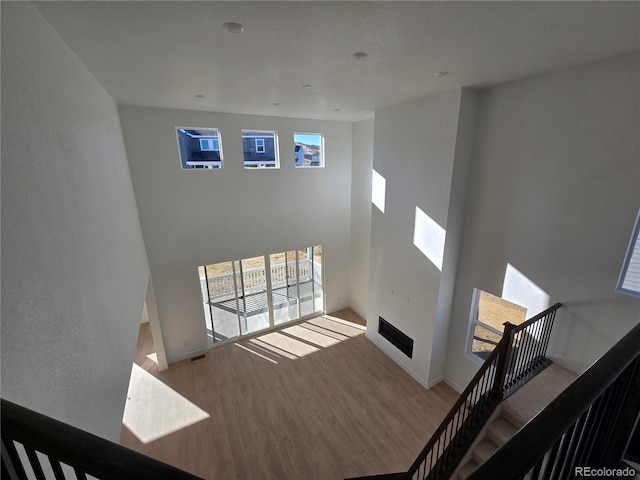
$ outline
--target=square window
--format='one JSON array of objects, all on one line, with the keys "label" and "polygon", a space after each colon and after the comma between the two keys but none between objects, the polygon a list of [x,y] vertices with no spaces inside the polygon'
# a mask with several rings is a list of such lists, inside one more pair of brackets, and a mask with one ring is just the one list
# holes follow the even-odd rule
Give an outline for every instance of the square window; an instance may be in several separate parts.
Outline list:
[{"label": "square window", "polygon": [[322,134],[310,133],[294,133],[294,160],[296,168],[324,167],[324,137]]},{"label": "square window", "polygon": [[182,169],[220,169],[223,165],[223,158],[220,133],[218,129],[208,128],[188,128],[176,127],[178,146]]},{"label": "square window", "polygon": [[244,168],[279,168],[279,152],[277,132],[269,131],[243,130],[242,134],[244,161]]}]

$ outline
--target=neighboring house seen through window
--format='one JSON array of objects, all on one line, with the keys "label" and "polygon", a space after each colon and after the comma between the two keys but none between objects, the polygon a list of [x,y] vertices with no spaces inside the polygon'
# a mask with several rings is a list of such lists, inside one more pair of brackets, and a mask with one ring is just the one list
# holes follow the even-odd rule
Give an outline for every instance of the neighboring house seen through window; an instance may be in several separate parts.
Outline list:
[{"label": "neighboring house seen through window", "polygon": [[242,135],[244,162],[244,167],[248,169],[259,168],[279,168],[279,150],[277,132],[272,131],[242,130]]},{"label": "neighboring house seen through window", "polygon": [[218,129],[212,128],[194,128],[176,127],[178,146],[182,169],[221,169],[223,165],[223,158],[220,133]]},{"label": "neighboring house seen through window", "polygon": [[296,168],[315,167],[324,167],[324,138],[322,134],[308,133],[294,133],[294,159]]}]

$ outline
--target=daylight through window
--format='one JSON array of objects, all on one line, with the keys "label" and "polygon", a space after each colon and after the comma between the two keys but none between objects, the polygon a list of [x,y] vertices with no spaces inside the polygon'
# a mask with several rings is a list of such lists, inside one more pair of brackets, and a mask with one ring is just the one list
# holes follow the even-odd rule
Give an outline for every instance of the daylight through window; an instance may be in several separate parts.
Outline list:
[{"label": "daylight through window", "polygon": [[272,131],[243,130],[242,134],[244,161],[244,168],[279,168],[279,150],[277,133]]},{"label": "daylight through window", "polygon": [[322,134],[308,133],[294,133],[294,159],[296,168],[315,167],[324,167],[324,138]]},{"label": "daylight through window", "polygon": [[272,254],[200,266],[198,268],[205,321],[209,344],[223,342],[242,337],[286,323],[324,312],[323,250],[321,245],[288,251],[278,252]]},{"label": "daylight through window", "polygon": [[466,352],[471,353],[484,361],[502,338],[505,321],[518,326],[526,320],[527,309],[484,291],[475,288],[472,304],[469,333]]},{"label": "daylight through window", "polygon": [[179,127],[176,129],[178,146],[182,169],[220,169],[223,165],[223,159],[220,134],[219,129],[209,128],[183,128]]},{"label": "daylight through window", "polygon": [[640,298],[640,209],[639,209],[625,257],[618,281],[616,291],[622,293]]}]

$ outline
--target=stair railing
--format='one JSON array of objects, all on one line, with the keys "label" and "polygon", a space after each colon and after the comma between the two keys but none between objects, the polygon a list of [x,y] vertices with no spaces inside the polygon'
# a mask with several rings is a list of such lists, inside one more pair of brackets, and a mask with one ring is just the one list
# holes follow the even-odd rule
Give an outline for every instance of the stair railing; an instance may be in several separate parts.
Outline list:
[{"label": "stair railing", "polygon": [[485,361],[409,469],[405,478],[413,480],[434,480],[438,478],[445,478],[452,473],[484,424],[499,402],[529,380],[550,363],[546,358],[546,353],[552,328],[557,310],[562,306],[559,302],[518,326],[505,322],[503,337]]},{"label": "stair railing", "polygon": [[87,480],[87,475],[102,480],[155,480],[160,479],[183,480],[204,480],[196,476],[51,418],[3,399],[1,399],[1,435],[2,439],[1,462],[1,478],[11,480],[25,480],[34,478],[41,480],[53,477],[57,480],[73,479]]},{"label": "stair railing", "polygon": [[470,476],[468,480],[481,480],[489,478],[499,478],[505,480],[551,478],[557,479],[591,477],[604,478],[633,478],[637,472],[622,463],[628,442],[640,420],[640,323],[595,363],[524,427],[506,444],[484,463]]}]

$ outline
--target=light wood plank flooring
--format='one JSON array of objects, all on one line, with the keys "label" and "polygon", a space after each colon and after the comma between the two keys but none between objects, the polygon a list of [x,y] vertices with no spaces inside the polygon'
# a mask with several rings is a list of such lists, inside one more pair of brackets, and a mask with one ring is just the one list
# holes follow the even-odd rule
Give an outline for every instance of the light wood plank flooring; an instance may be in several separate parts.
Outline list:
[{"label": "light wood plank flooring", "polygon": [[[146,356],[154,350],[147,324],[142,326],[135,361],[143,378],[154,377],[208,414],[208,418],[144,444],[123,424],[121,444],[210,480],[340,480],[350,477],[402,471],[409,467],[459,394],[443,382],[429,390],[423,388],[365,337],[363,320],[348,309],[250,339],[212,349],[202,359],[172,364],[168,371],[158,373],[155,363]],[[168,411],[179,407],[166,407],[159,398],[138,403],[137,409],[128,410],[152,426],[165,424],[167,416],[179,418],[182,414]]]}]

